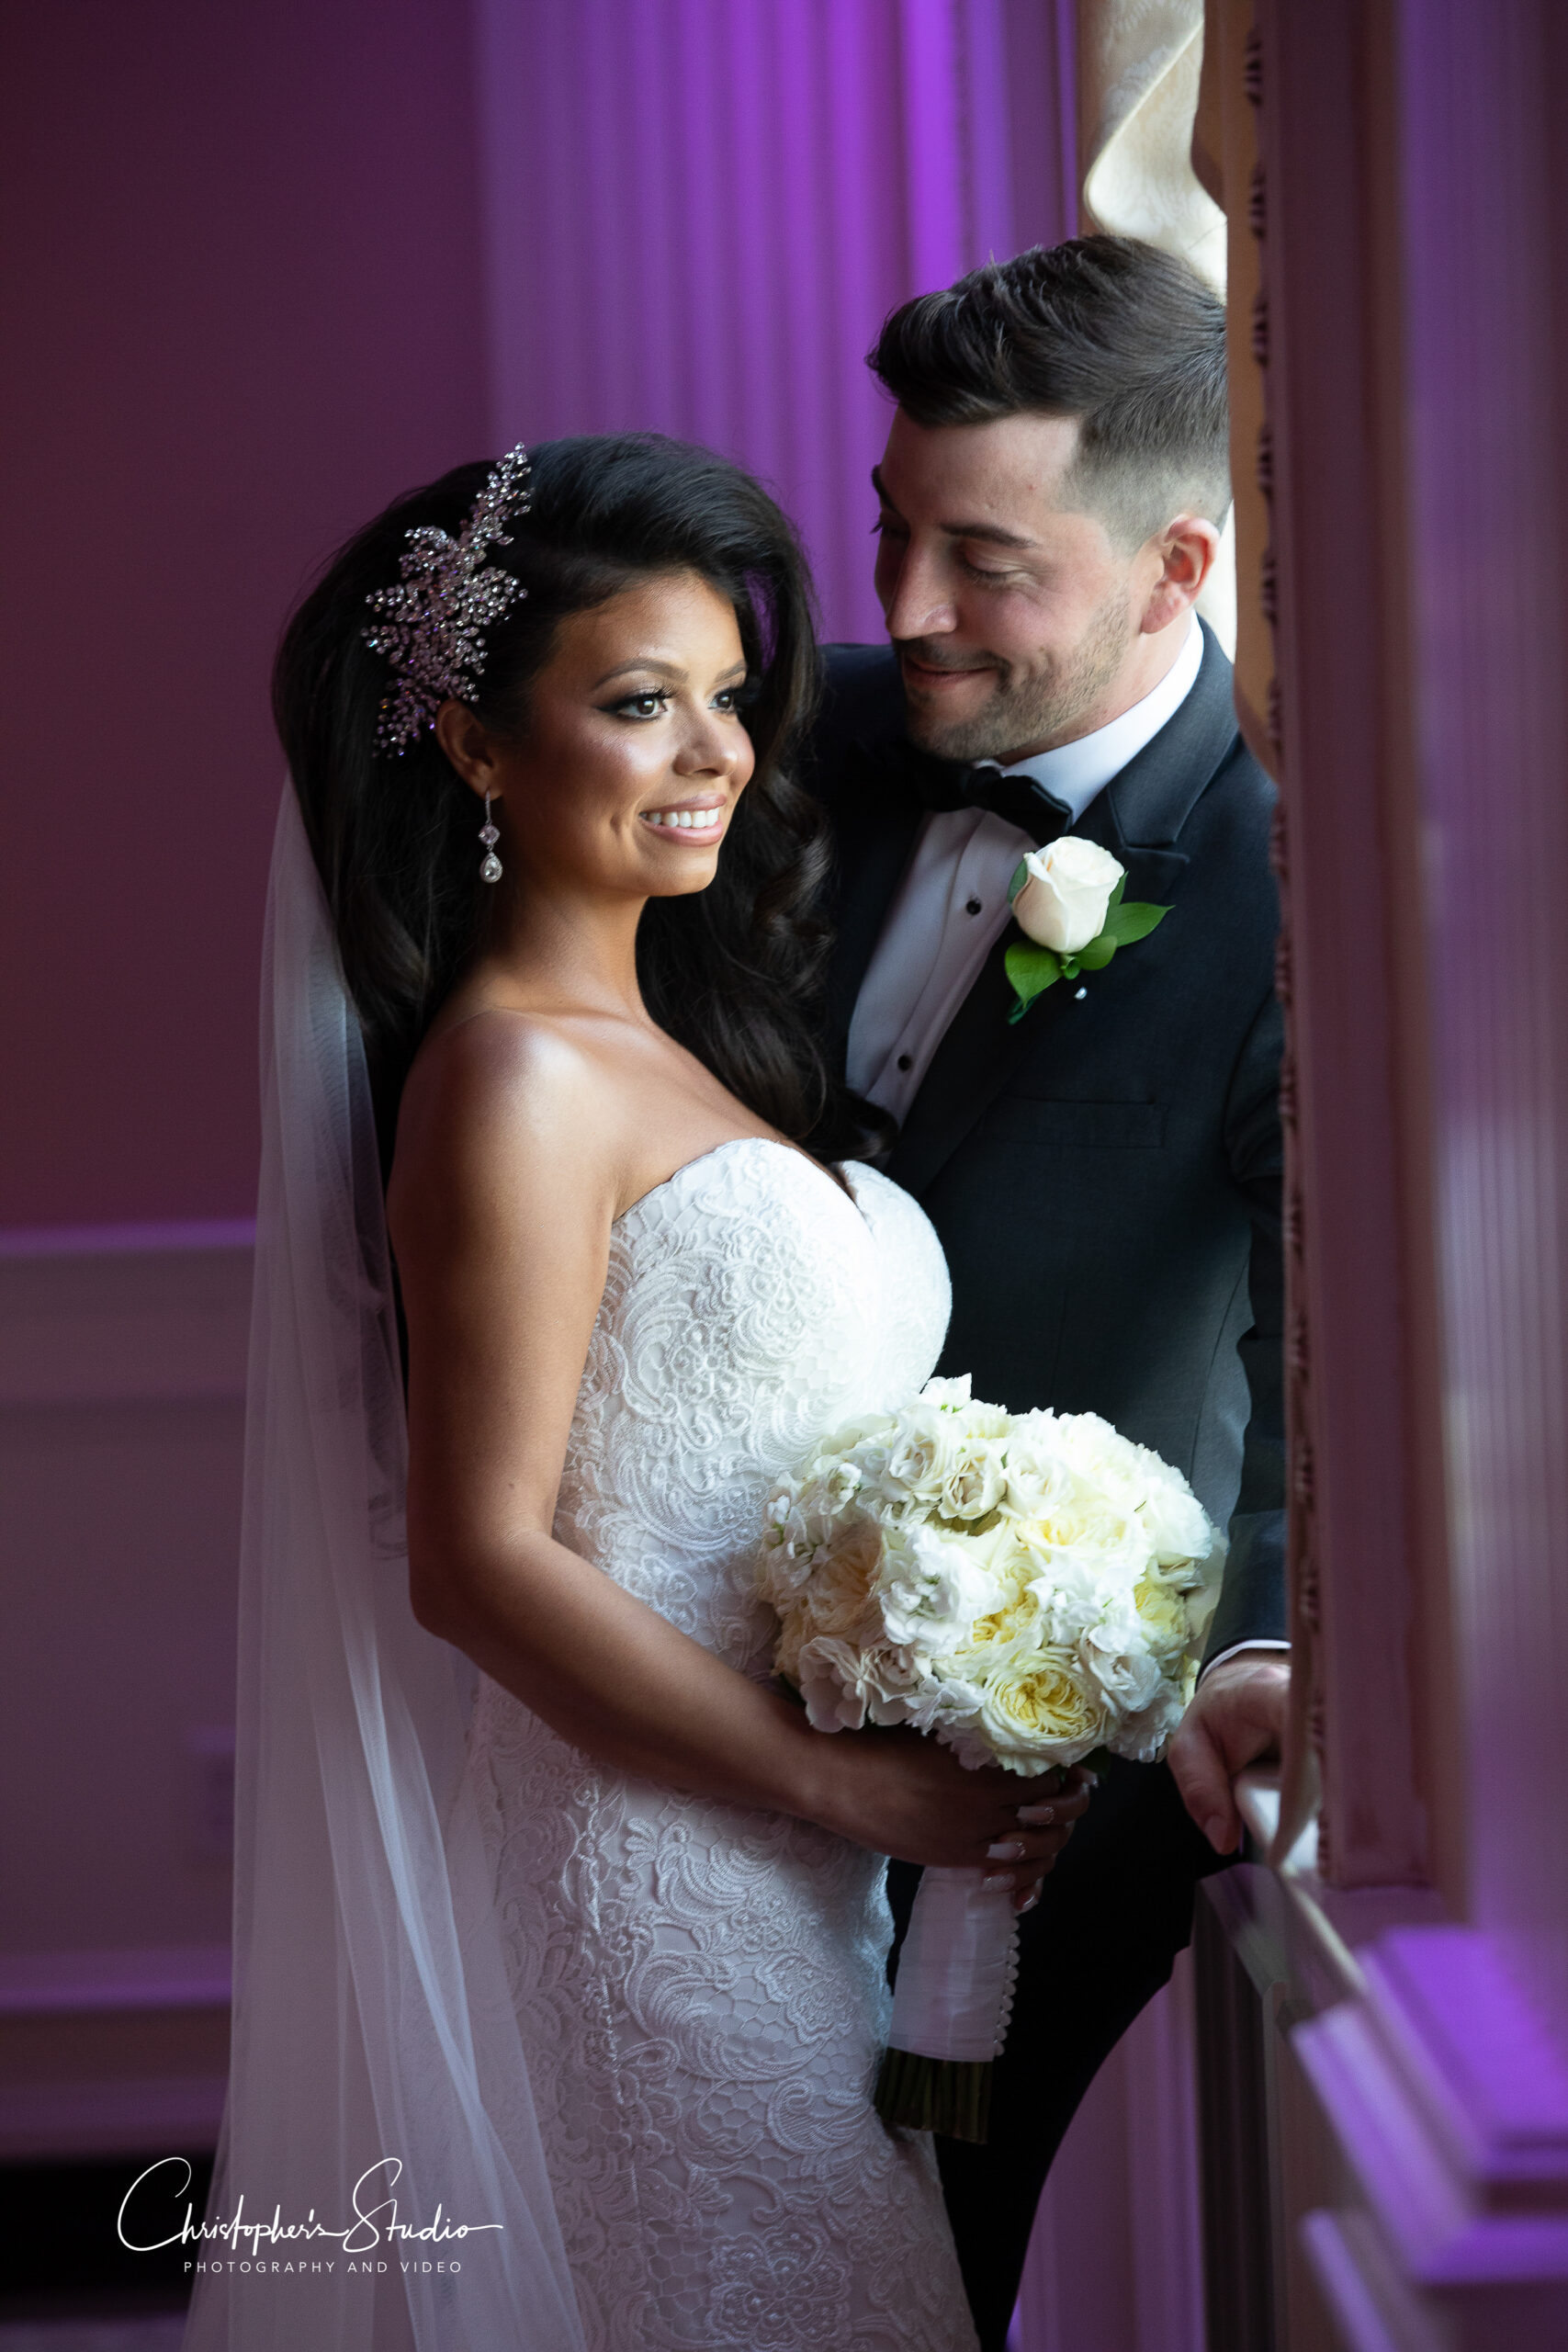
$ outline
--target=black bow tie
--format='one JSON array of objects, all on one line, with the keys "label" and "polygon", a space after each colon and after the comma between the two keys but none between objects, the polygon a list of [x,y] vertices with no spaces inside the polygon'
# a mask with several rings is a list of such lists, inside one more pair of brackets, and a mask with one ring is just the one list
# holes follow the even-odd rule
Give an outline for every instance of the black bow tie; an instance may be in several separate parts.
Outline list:
[{"label": "black bow tie", "polygon": [[964,767],[910,749],[909,776],[924,807],[938,814],[969,808],[987,810],[1031,837],[1042,848],[1058,838],[1074,823],[1073,812],[1033,778],[1023,773],[1005,774],[991,762]]}]

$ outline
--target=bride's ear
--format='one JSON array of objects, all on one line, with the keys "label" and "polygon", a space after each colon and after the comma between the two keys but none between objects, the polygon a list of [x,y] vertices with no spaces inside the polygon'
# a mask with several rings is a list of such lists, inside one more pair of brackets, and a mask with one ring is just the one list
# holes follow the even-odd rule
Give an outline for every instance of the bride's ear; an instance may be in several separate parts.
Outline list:
[{"label": "bride's ear", "polygon": [[472,710],[460,702],[451,698],[442,704],[435,717],[434,730],[439,744],[456,772],[478,797],[502,797],[496,744],[493,738]]}]

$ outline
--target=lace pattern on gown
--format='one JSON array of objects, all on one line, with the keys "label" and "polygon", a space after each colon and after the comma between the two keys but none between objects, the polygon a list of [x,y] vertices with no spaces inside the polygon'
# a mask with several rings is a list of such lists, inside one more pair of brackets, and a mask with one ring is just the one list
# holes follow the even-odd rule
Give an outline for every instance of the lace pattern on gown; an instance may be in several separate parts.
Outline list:
[{"label": "lace pattern on gown", "polygon": [[[588,2340],[594,2352],[964,2352],[974,2341],[928,2140],[889,2134],[869,2102],[886,2018],[886,1957],[891,1932],[879,1860],[808,1823],[681,1795],[588,1761],[499,1687],[481,1678],[469,1748],[540,2125]],[[931,1374],[945,1330],[949,1284],[936,1238],[914,1201],[873,1170],[851,1169],[853,1200],[799,1153],[759,1138],[713,1150],[649,1193],[619,1223],[570,1441],[555,1532],[648,1604],[743,1672],[767,1676],[771,1621],[751,1592],[752,1555],[767,1487],[828,1427],[904,1398]]]}]

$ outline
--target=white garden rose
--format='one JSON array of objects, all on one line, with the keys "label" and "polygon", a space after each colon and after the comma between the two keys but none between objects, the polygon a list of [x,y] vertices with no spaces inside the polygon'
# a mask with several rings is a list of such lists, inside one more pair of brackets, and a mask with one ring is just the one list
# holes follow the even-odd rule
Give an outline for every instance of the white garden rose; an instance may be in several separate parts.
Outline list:
[{"label": "white garden rose", "polygon": [[1116,1716],[1137,1715],[1151,1706],[1159,1695],[1164,1679],[1159,1661],[1152,1653],[1135,1612],[1114,1612],[1085,1630],[1077,1644],[1077,1657],[1087,1678]]},{"label": "white garden rose", "polygon": [[1062,956],[1071,956],[1090,944],[1104,929],[1111,895],[1125,868],[1099,844],[1068,834],[1043,849],[1031,853],[1024,861],[1027,877],[1012,903],[1012,913],[1028,937]]},{"label": "white garden rose", "polygon": [[1062,1414],[1055,1418],[1053,1444],[1057,1456],[1106,1501],[1112,1501],[1129,1515],[1145,1501],[1150,1483],[1139,1456],[1142,1452],[1097,1414]]},{"label": "white garden rose", "polygon": [[884,1483],[886,1489],[896,1490],[918,1502],[934,1505],[963,1455],[966,1436],[958,1416],[927,1408],[922,1399],[902,1415],[889,1448]]},{"label": "white garden rose", "polygon": [[795,1677],[814,1728],[823,1731],[863,1728],[868,1715],[879,1724],[894,1724],[905,1720],[908,1711],[905,1694],[914,1687],[916,1677],[908,1655],[885,1643],[869,1649],[840,1637],[820,1634],[803,1645],[798,1653]]},{"label": "white garden rose", "polygon": [[980,1519],[997,1509],[1006,1492],[1008,1478],[1004,1449],[997,1440],[981,1437],[967,1437],[942,1487],[937,1506],[942,1517],[964,1521]]},{"label": "white garden rose", "polygon": [[880,1627],[881,1611],[872,1597],[882,1557],[882,1532],[874,1521],[857,1513],[841,1523],[816,1554],[803,1601],[815,1632],[857,1642],[875,1640]]},{"label": "white garden rose", "polygon": [[[1009,1444],[1007,1455],[1007,1490],[1003,1506],[1012,1516],[1024,1520],[1047,1521],[1067,1502],[1072,1489],[1072,1472],[1037,1436],[1033,1442],[1021,1442],[1016,1437]],[[1030,1417],[1046,1421],[1049,1416]]]},{"label": "white garden rose", "polygon": [[1074,1764],[1103,1742],[1111,1720],[1102,1697],[1087,1676],[1055,1651],[1008,1660],[985,1680],[983,1702],[973,1728],[986,1738],[993,1759],[1007,1769],[1028,1773],[1043,1771],[1051,1763]]},{"label": "white garden rose", "polygon": [[912,1645],[928,1654],[944,1654],[963,1645],[975,1620],[1000,1602],[1003,1588],[991,1571],[983,1548],[960,1538],[951,1538],[917,1522],[885,1532],[885,1556],[878,1589],[886,1637],[896,1644]]},{"label": "white garden rose", "polygon": [[1216,1534],[1205,1510],[1183,1477],[1147,1448],[1135,1448],[1145,1494],[1137,1510],[1159,1566],[1168,1570],[1207,1560]]}]

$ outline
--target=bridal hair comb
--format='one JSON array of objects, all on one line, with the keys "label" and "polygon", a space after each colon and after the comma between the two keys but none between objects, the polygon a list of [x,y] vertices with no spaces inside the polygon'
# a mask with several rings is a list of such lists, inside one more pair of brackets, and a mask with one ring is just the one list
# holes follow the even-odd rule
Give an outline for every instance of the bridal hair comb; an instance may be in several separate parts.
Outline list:
[{"label": "bridal hair comb", "polygon": [[378,749],[399,754],[429,728],[445,699],[473,700],[484,668],[483,630],[502,616],[525,588],[500,566],[483,560],[488,548],[512,543],[505,524],[531,505],[527,450],[520,444],[494,466],[464,526],[456,537],[435,526],[410,528],[398,584],[371,594],[366,601],[378,619],[362,632],[365,642],[398,673],[395,690],[382,700],[377,735]]}]

